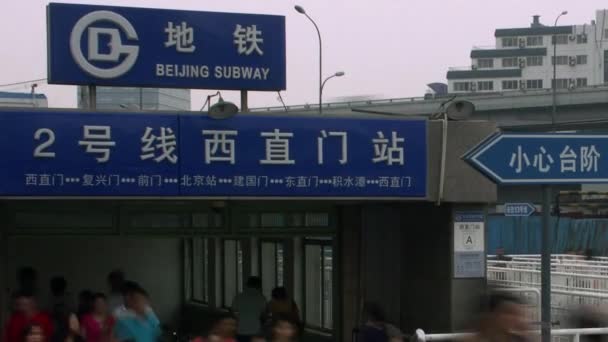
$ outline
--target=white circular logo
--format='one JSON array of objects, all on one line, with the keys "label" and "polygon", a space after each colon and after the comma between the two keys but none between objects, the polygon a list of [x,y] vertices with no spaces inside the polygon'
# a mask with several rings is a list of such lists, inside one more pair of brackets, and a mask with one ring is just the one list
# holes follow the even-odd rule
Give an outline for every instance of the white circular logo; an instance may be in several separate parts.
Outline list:
[{"label": "white circular logo", "polygon": [[[137,34],[134,28],[128,20],[122,16],[114,12],[102,10],[92,12],[79,19],[72,30],[70,38],[70,48],[73,58],[83,71],[97,78],[110,79],[118,77],[129,71],[135,63],[139,52],[139,47],[135,45],[123,45],[120,32],[118,28],[97,27],[89,26],[96,22],[103,21],[112,23],[121,29],[129,40],[138,40]],[[109,52],[104,52],[100,51],[100,36],[104,36],[109,37]],[[84,56],[81,46],[81,39],[86,30],[88,33],[88,46],[87,57]],[[106,62],[111,62],[118,63],[114,66],[109,68],[102,68],[91,64],[91,61]],[[126,55],[121,62],[120,61],[122,55]]]}]

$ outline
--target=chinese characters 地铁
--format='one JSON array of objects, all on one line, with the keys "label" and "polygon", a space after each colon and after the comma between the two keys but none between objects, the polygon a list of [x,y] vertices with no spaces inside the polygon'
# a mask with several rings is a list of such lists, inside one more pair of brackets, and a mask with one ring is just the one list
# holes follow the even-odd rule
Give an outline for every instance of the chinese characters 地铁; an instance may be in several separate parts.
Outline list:
[{"label": "chinese characters \u5730\u94c1", "polygon": [[[165,64],[156,63],[156,77],[202,78],[209,78],[210,76],[219,79],[267,80],[271,71],[269,67],[231,66],[215,66],[211,71],[209,65]],[[236,24],[231,38],[236,53],[240,56],[264,56],[264,44],[263,31],[256,25],[246,25]],[[178,23],[169,21],[164,29],[166,35],[164,43],[164,48],[175,49],[176,52],[184,54],[191,54],[197,52],[196,38],[198,34],[187,22],[183,21]]]},{"label": "chinese characters \u5730\u94c1", "polygon": [[529,170],[544,174],[557,170],[560,174],[577,173],[598,173],[598,162],[602,156],[594,144],[572,147],[567,144],[560,148],[560,152],[552,154],[545,146],[541,146],[535,149],[526,149],[526,146],[518,145],[511,155],[509,161],[509,166],[518,174],[523,172]]}]

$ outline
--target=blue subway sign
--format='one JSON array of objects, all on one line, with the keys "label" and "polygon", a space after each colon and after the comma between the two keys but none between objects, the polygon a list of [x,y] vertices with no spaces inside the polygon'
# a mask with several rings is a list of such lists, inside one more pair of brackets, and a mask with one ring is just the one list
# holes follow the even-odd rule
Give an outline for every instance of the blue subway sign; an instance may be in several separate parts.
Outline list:
[{"label": "blue subway sign", "polygon": [[48,83],[59,84],[153,87],[205,89],[259,90],[282,90],[286,88],[285,18],[281,16],[169,10],[51,3],[47,7],[48,53]]},{"label": "blue subway sign", "polygon": [[498,184],[569,184],[592,183],[608,183],[608,157],[606,153],[608,149],[608,135],[547,133],[548,134],[497,134],[485,140],[479,145],[474,148],[462,158]]},{"label": "blue subway sign", "polygon": [[256,197],[425,198],[427,181],[427,133],[425,120],[393,120],[266,116],[239,116],[224,120],[215,120],[203,115],[101,113],[48,111],[0,111],[0,154],[0,197],[45,196],[179,196],[196,197]]}]

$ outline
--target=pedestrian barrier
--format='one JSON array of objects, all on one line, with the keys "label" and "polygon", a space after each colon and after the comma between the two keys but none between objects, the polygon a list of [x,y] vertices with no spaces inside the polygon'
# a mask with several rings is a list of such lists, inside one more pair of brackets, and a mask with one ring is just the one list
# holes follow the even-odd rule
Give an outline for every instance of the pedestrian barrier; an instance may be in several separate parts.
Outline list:
[{"label": "pedestrian barrier", "polygon": [[[571,342],[580,342],[580,336],[601,335],[608,335],[608,328],[584,328],[582,329],[555,329],[551,331],[552,339],[555,342],[565,342],[564,340]],[[475,333],[455,333],[433,334],[426,334],[422,329],[418,329],[412,337],[411,342],[418,342],[443,341],[459,340],[463,340],[471,338],[475,336]],[[540,335],[540,330],[527,332],[526,334],[531,335]]]}]

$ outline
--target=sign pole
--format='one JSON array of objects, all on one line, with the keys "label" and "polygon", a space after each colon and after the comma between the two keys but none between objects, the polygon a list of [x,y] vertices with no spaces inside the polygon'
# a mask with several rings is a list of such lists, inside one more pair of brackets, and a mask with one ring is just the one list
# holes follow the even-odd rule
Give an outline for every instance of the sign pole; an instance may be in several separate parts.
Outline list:
[{"label": "sign pole", "polygon": [[551,211],[550,207],[551,189],[551,185],[542,185],[542,226],[541,249],[541,342],[551,342],[551,256],[552,238],[550,226],[550,217]]},{"label": "sign pole", "polygon": [[248,95],[247,90],[242,90],[240,91],[241,107],[241,112],[246,112],[249,110],[248,105]]},{"label": "sign pole", "polygon": [[96,86],[94,85],[88,85],[88,96],[89,108],[91,111],[95,111],[96,109]]}]

